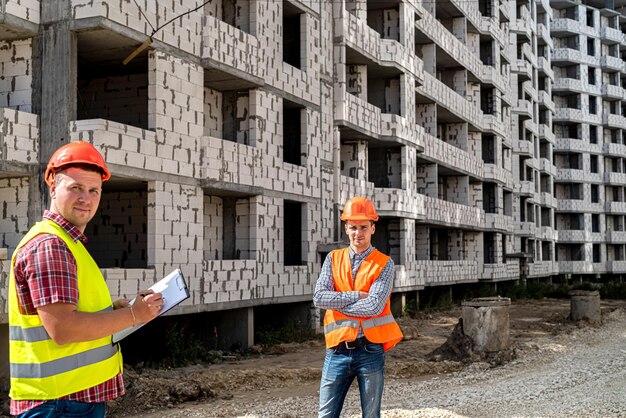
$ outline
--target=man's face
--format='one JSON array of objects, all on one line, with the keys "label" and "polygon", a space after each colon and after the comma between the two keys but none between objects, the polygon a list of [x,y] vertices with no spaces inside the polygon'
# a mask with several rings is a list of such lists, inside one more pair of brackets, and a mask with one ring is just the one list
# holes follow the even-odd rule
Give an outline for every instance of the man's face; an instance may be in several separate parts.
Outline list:
[{"label": "man's face", "polygon": [[93,217],[98,207],[101,195],[102,185],[102,178],[100,173],[92,171],[88,171],[75,167],[70,167],[56,174],[55,178],[50,188],[51,200],[51,211],[61,215],[67,220],[78,228],[83,233],[86,226]]},{"label": "man's face", "polygon": [[362,252],[368,249],[371,243],[371,238],[375,231],[375,225],[370,221],[352,221],[348,220],[345,225],[346,234],[348,235],[351,247],[358,253]]}]

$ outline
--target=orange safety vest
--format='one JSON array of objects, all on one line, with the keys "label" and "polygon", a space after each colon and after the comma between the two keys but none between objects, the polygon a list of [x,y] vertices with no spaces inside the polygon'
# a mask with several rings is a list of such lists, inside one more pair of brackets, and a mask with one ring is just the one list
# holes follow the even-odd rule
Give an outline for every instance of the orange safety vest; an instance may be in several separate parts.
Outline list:
[{"label": "orange safety vest", "polygon": [[[333,347],[344,341],[352,341],[357,338],[359,327],[362,327],[366,338],[370,341],[376,343],[382,343],[385,351],[393,347],[402,339],[403,335],[390,310],[390,299],[388,298],[381,314],[370,317],[352,317],[335,310],[326,310],[324,324],[325,339],[327,348]],[[352,277],[349,248],[331,251],[332,269],[335,289],[340,292],[355,291],[362,291],[369,292],[371,286],[378,277],[387,263],[390,257],[375,249],[362,262],[354,279]]]}]

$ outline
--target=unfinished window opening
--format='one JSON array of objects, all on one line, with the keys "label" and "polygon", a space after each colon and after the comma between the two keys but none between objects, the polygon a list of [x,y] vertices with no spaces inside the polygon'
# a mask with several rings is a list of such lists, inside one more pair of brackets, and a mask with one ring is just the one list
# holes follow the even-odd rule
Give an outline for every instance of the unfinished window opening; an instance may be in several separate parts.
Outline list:
[{"label": "unfinished window opening", "polygon": [[394,218],[381,218],[375,223],[375,233],[372,237],[371,245],[384,253],[390,256],[396,265],[401,264],[400,253],[400,223],[398,219]]},{"label": "unfinished window opening", "polygon": [[487,213],[498,213],[497,200],[497,185],[494,183],[483,183],[483,210]]},{"label": "unfinished window opening", "polygon": [[552,209],[542,207],[541,210],[541,226],[544,227],[552,227]]},{"label": "unfinished window opening", "polygon": [[[249,122],[250,118],[249,112],[250,108],[250,90],[235,90],[236,91],[212,92],[221,95],[221,117],[222,121],[221,126],[217,124],[213,125],[219,134],[220,127],[222,131],[220,136],[222,139],[246,145],[250,145],[250,126]],[[205,118],[211,118],[211,112],[205,112]],[[208,123],[212,124],[213,120]]]},{"label": "unfinished window opening", "polygon": [[495,136],[490,134],[482,134],[482,158],[484,163],[492,164],[496,164],[496,143]]},{"label": "unfinished window opening", "polygon": [[341,174],[347,177],[364,180],[367,178],[368,147],[368,143],[366,139],[342,140],[341,139],[340,160],[340,168]]},{"label": "unfinished window opening", "polygon": [[216,0],[218,1],[213,1],[204,6],[205,14],[214,16],[222,21],[247,33],[250,33],[250,0]]},{"label": "unfinished window opening", "polygon": [[148,241],[147,226],[147,209],[148,201],[147,182],[118,180],[114,178],[103,184],[103,191],[99,207],[94,217],[85,230],[85,234],[89,239],[89,251],[100,268],[147,268],[147,245]]},{"label": "unfinished window opening", "polygon": [[304,204],[294,201],[284,200],[284,226],[283,230],[284,258],[284,265],[289,266],[305,265],[302,254],[303,224],[302,225],[303,217]]},{"label": "unfinished window opening", "polygon": [[480,13],[485,17],[492,17],[493,15],[493,0],[479,0],[478,4]]},{"label": "unfinished window opening", "polygon": [[592,248],[593,263],[599,263],[602,261],[601,256],[601,245],[599,244],[594,244],[593,243]]},{"label": "unfinished window opening", "polygon": [[375,187],[386,188],[402,188],[402,148],[398,147],[382,147],[372,148],[371,146],[367,154],[368,160],[368,181],[373,182]]},{"label": "unfinished window opening", "polygon": [[400,76],[388,76],[379,72],[374,68],[368,67],[367,92],[368,102],[380,109],[382,113],[393,114],[401,116],[401,83]]},{"label": "unfinished window opening", "polygon": [[399,5],[388,4],[384,4],[378,1],[369,0],[367,3],[367,23],[369,27],[373,29],[384,39],[388,39],[400,41],[400,33],[399,29],[400,25],[400,16]]},{"label": "unfinished window opening", "polygon": [[[148,54],[144,52],[125,65],[121,65],[126,55],[132,51],[136,45],[129,49],[129,40],[117,34],[104,30],[80,32],[77,36],[78,40],[77,53],[78,57],[77,72],[76,111],[78,120],[93,119],[103,119],[144,129],[149,129],[148,110]],[[106,54],[102,49],[102,41],[106,37]]]},{"label": "unfinished window opening", "polygon": [[497,263],[497,249],[496,234],[492,232],[485,232],[483,236],[484,242],[483,240],[484,260],[484,264],[493,264]]},{"label": "unfinished window opening", "polygon": [[254,259],[254,254],[251,247],[251,231],[254,227],[254,217],[251,212],[251,197],[204,194],[204,217],[204,241],[203,245],[204,251],[204,260],[231,260]]},{"label": "unfinished window opening", "polygon": [[495,114],[494,91],[494,88],[489,86],[481,86],[481,109],[484,114],[493,115]]},{"label": "unfinished window opening", "polygon": [[302,126],[306,109],[300,105],[294,103],[287,100],[283,100],[283,161],[295,165],[302,165],[303,133]]},{"label": "unfinished window opening", "polygon": [[429,236],[430,246],[430,260],[437,260],[444,261],[449,259],[449,255],[448,251],[449,247],[449,242],[448,231],[443,229],[431,228]]},{"label": "unfinished window opening", "polygon": [[600,231],[600,215],[598,214],[592,214],[592,232],[597,233],[601,232]]},{"label": "unfinished window opening", "polygon": [[552,260],[552,243],[548,241],[541,241],[541,249],[542,261],[548,261]]},{"label": "unfinished window opening", "polygon": [[283,61],[292,66],[299,69],[303,68],[302,40],[301,35],[303,32],[303,26],[305,19],[304,13],[294,5],[287,1],[283,1]]}]

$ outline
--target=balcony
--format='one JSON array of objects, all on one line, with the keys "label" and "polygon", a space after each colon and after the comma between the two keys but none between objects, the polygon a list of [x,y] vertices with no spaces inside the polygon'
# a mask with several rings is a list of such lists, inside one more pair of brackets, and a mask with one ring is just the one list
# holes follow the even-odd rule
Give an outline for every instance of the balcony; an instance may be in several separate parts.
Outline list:
[{"label": "balcony", "polygon": [[542,72],[543,73],[552,81],[554,81],[554,72],[551,67],[549,60],[544,57],[538,57],[537,61],[538,71]]},{"label": "balcony", "polygon": [[202,58],[205,66],[220,71],[221,75],[220,82],[231,80],[239,84],[246,81],[256,84],[262,84],[263,74],[258,66],[262,58],[259,54],[259,42],[257,38],[212,16],[204,16]]},{"label": "balcony", "polygon": [[624,36],[621,30],[612,28],[603,25],[600,29],[600,37],[603,43],[609,44],[622,43],[624,40]]},{"label": "balcony", "polygon": [[485,213],[485,226],[488,230],[501,232],[506,233],[511,233],[513,228],[512,217],[501,214]]},{"label": "balcony", "polygon": [[610,143],[604,143],[603,146],[603,153],[607,155],[613,156],[622,157],[626,155],[626,145],[624,144]]},{"label": "balcony", "polygon": [[561,91],[566,90],[564,91],[577,92],[586,92],[587,84],[583,84],[582,80],[570,78],[559,78],[554,81],[552,88],[554,92]]},{"label": "balcony", "polygon": [[0,39],[8,41],[30,37],[36,35],[39,29],[40,19],[40,11],[41,7],[40,0],[25,1],[11,0],[2,0],[3,11],[0,15],[0,33],[1,31]]},{"label": "balcony", "polygon": [[478,208],[429,197],[424,195],[425,215],[430,223],[454,227],[464,227],[472,229],[480,229],[484,224],[484,212]]},{"label": "balcony", "polygon": [[603,125],[606,125],[612,128],[626,129],[626,118],[620,115],[608,113],[604,113],[602,116],[602,121]]},{"label": "balcony", "polygon": [[604,181],[612,185],[626,185],[626,174],[624,173],[612,172],[606,172],[608,173],[604,173]]},{"label": "balcony", "polygon": [[603,84],[601,88],[602,95],[605,97],[610,98],[622,100],[624,97],[625,93],[624,89],[620,86],[613,85],[607,84]]},{"label": "balcony", "polygon": [[444,285],[448,285],[460,283],[471,283],[476,282],[476,278],[479,277],[479,265],[477,261],[473,260],[420,260],[416,262],[416,269],[425,273],[425,284],[431,286]]},{"label": "balcony", "polygon": [[626,273],[626,261],[622,260],[610,260],[606,262],[607,270],[612,273]]},{"label": "balcony", "polygon": [[626,214],[626,202],[612,201],[610,202],[605,202],[605,211],[610,214]]},{"label": "balcony", "polygon": [[552,63],[561,62],[568,62],[575,63],[584,64],[597,67],[600,66],[600,62],[599,58],[598,58],[584,54],[582,54],[580,50],[568,48],[555,48],[553,52],[552,59]]},{"label": "balcony", "polygon": [[555,135],[553,131],[548,125],[544,124],[539,124],[539,137],[545,139],[552,144],[556,144],[556,139]]},{"label": "balcony", "polygon": [[563,108],[557,108],[554,117],[554,121],[568,121],[578,123],[598,124],[602,124],[602,116],[590,114],[586,111],[583,112],[581,109]]},{"label": "balcony", "polygon": [[353,14],[343,10],[342,13],[342,19],[335,19],[335,27],[336,33],[333,35],[339,38],[343,38],[347,46],[357,51],[362,55],[371,59],[382,66],[399,68],[415,76],[421,83],[421,76],[423,69],[423,64],[421,60],[410,54],[404,46],[395,40],[386,39],[382,39],[379,33],[370,27],[367,22],[357,17]]},{"label": "balcony", "polygon": [[497,182],[501,184],[510,189],[513,189],[513,184],[512,175],[510,171],[503,168],[499,167],[494,164],[484,164],[484,176],[485,180],[492,180]]},{"label": "balcony", "polygon": [[514,152],[517,154],[529,156],[534,156],[534,147],[532,142],[525,140],[518,140],[514,145]]},{"label": "balcony", "polygon": [[559,272],[557,263],[548,259],[547,261],[536,261],[528,265],[529,268],[528,277],[544,277],[556,274]]},{"label": "balcony", "polygon": [[[426,197],[420,194],[412,193],[410,194],[405,190],[394,188],[381,188],[375,187],[373,193],[373,202],[379,214],[386,217],[417,218],[423,217],[425,212],[425,203]],[[342,201],[346,201],[351,197],[341,192]]]},{"label": "balcony", "polygon": [[616,231],[608,229],[606,232],[606,241],[609,243],[615,244],[622,243],[626,243],[626,231]]},{"label": "balcony", "polygon": [[624,63],[621,58],[606,55],[600,56],[600,65],[603,70],[616,71],[624,71]]},{"label": "balcony", "polygon": [[[202,26],[203,13],[199,12],[187,14],[189,7],[181,2],[160,2],[157,7],[156,3],[152,3],[150,7],[142,7],[141,12],[136,4],[124,1],[114,2],[106,0],[71,0],[69,5],[62,5],[73,11],[72,19],[95,18],[103,18],[116,23],[124,30],[131,28],[146,35],[141,42],[152,33],[151,24],[162,24],[165,16],[169,17],[182,15],[179,19],[175,19],[172,23],[162,28],[158,33],[158,38],[160,42],[167,44],[191,54],[197,55],[201,48],[201,37],[198,29]],[[130,36],[125,31],[124,36]],[[110,23],[104,26],[111,27]]]},{"label": "balcony", "polygon": [[539,203],[541,206],[548,207],[556,208],[558,204],[558,202],[557,198],[550,193],[546,192],[541,192],[539,195]]},{"label": "balcony", "polygon": [[483,274],[480,280],[489,281],[499,281],[510,280],[519,278],[519,266],[517,261],[513,262],[509,262],[505,264],[483,264]]},{"label": "balcony", "polygon": [[479,178],[483,177],[484,163],[466,151],[449,144],[431,135],[425,133],[421,136],[424,138],[424,151],[423,155],[429,159],[439,164],[459,170]]},{"label": "balcony", "polygon": [[482,123],[482,113],[475,103],[470,102],[464,97],[460,95],[429,73],[424,72],[424,85],[429,87],[427,89],[421,86],[417,88],[418,93],[423,96],[430,98],[461,119],[477,127],[481,127]]},{"label": "balcony", "polygon": [[571,151],[593,153],[602,153],[602,144],[592,144],[584,141],[580,139],[566,138],[560,138],[556,140],[555,151]]},{"label": "balcony", "polygon": [[591,241],[591,234],[584,230],[558,230],[558,238],[559,242],[576,243],[583,243]]},{"label": "balcony", "polygon": [[516,59],[518,60],[513,60],[511,67],[511,72],[525,77],[528,79],[532,79],[533,73],[533,68],[531,63],[525,60],[521,59]]},{"label": "balcony", "polygon": [[562,199],[557,199],[557,211],[562,212],[587,212],[589,204],[583,200],[575,199],[564,199],[560,198]]},{"label": "balcony", "polygon": [[535,187],[534,182],[525,180],[522,180],[516,183],[515,184],[515,189],[514,187],[515,192],[516,192],[523,195],[532,197],[534,195],[535,191]]},{"label": "balcony", "polygon": [[588,173],[581,169],[557,169],[556,177],[559,181],[574,182],[582,182],[586,181]]},{"label": "balcony", "polygon": [[547,92],[543,90],[539,91],[538,98],[539,105],[545,107],[549,110],[553,112],[555,111],[555,104],[551,97],[551,95]]},{"label": "balcony", "polygon": [[532,118],[533,114],[533,107],[531,102],[527,100],[518,100],[515,107],[513,107],[512,112],[521,115],[525,116],[528,118]]}]

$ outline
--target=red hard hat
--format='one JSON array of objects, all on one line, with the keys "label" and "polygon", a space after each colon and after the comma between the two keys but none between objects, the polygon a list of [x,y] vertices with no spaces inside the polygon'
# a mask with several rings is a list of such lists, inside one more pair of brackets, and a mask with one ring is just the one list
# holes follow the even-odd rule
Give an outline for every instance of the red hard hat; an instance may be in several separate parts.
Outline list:
[{"label": "red hard hat", "polygon": [[61,147],[51,156],[46,169],[44,178],[46,183],[50,186],[54,177],[55,173],[64,167],[77,164],[85,164],[95,166],[101,173],[102,177],[102,181],[108,180],[111,176],[110,172],[102,156],[92,144],[82,141],[75,141],[67,144]]},{"label": "red hard hat", "polygon": [[375,221],[379,218],[373,203],[365,197],[358,196],[350,199],[345,204],[341,217],[342,221],[352,220],[353,221],[362,221],[366,220]]}]

